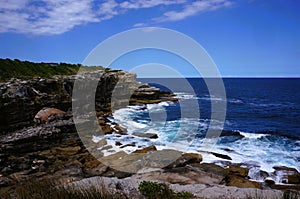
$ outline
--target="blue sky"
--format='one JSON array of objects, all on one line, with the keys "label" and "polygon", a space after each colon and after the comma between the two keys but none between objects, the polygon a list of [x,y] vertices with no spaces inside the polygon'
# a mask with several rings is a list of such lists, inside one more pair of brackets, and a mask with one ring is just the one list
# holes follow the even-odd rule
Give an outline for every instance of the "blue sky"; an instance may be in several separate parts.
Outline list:
[{"label": "blue sky", "polygon": [[[200,0],[196,1],[180,0],[147,0],[125,1],[109,0],[105,1],[91,0],[0,0],[0,57],[38,62],[57,62],[82,63],[85,58],[98,44],[114,34],[134,28],[152,26],[172,29],[184,33],[195,40],[204,47],[217,65],[222,76],[243,77],[300,77],[300,0],[274,0],[270,1],[254,0]],[[122,59],[122,63],[118,63],[119,67],[133,64],[134,56],[130,56],[126,59]],[[150,61],[139,54],[138,58],[140,62]],[[193,76],[193,72],[187,72],[186,76]],[[171,65],[175,63],[167,63]]]}]

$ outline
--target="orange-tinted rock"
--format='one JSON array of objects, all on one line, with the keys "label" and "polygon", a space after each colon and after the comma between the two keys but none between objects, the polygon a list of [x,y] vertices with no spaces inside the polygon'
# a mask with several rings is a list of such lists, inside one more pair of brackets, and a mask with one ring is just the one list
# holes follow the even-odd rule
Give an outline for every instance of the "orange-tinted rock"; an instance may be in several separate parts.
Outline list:
[{"label": "orange-tinted rock", "polygon": [[234,174],[238,176],[245,177],[249,176],[248,175],[249,169],[247,168],[243,168],[239,166],[241,165],[231,165],[228,169],[228,170],[230,174]]},{"label": "orange-tinted rock", "polygon": [[56,118],[60,118],[64,116],[66,114],[65,112],[55,108],[48,108],[46,107],[42,109],[35,115],[34,120],[37,123],[47,123]]},{"label": "orange-tinted rock", "polygon": [[229,186],[234,186],[240,188],[257,188],[261,189],[262,187],[262,185],[258,182],[248,180],[241,177],[235,176],[236,175],[232,175],[227,177],[226,176],[225,182],[226,180],[226,185]]},{"label": "orange-tinted rock", "polygon": [[148,153],[150,151],[156,151],[157,150],[155,146],[153,145],[150,146],[139,150],[137,150],[132,153]]}]

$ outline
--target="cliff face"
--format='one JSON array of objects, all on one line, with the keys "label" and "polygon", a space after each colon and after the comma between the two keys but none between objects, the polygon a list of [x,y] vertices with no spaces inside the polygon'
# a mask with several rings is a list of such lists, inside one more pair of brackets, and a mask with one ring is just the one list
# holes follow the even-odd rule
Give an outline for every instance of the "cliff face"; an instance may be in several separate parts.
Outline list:
[{"label": "cliff face", "polygon": [[[54,107],[66,111],[70,111],[71,107],[72,91],[75,79],[78,78],[75,74],[71,76],[56,76],[52,78],[37,78],[30,80],[11,79],[11,80],[5,83],[0,83],[0,134],[22,128],[33,124],[33,119],[36,113],[43,107]],[[136,82],[136,74],[117,70],[107,71],[97,71],[101,73],[101,77],[98,83],[95,102],[95,105],[97,112],[110,113],[111,109],[111,100],[112,92],[118,82],[122,81],[122,86],[134,88],[142,87],[135,91],[130,102],[131,104],[142,103],[153,102],[161,97],[159,89],[153,88]],[[93,77],[96,72],[85,73],[85,78]],[[126,95],[128,91],[120,89]],[[122,104],[119,104],[119,109]]]},{"label": "cliff face", "polygon": [[[81,75],[61,76],[56,76],[52,78],[36,78],[29,80],[12,79],[4,83],[0,83],[0,163],[0,199],[2,191],[5,193],[19,183],[31,179],[43,178],[46,179],[64,179],[73,180],[80,179],[91,176],[99,175],[106,172],[108,176],[127,176],[127,173],[110,170],[91,155],[89,151],[96,150],[106,143],[94,143],[91,136],[86,138],[90,143],[91,149],[86,149],[76,130],[73,120],[72,111],[72,99],[74,84],[75,80],[83,81],[97,78],[97,86],[95,95],[91,96],[84,96],[85,99],[95,96],[95,108],[97,116],[103,116],[98,121],[104,133],[121,133],[125,134],[127,130],[115,124],[113,130],[110,124],[106,124],[108,121],[108,116],[112,114],[112,103],[115,109],[123,107],[128,104],[151,103],[157,103],[163,100],[169,100],[174,98],[167,98],[167,94],[162,92],[158,89],[136,82],[136,74],[127,72],[114,70],[106,71],[101,70],[96,72],[87,72]],[[53,111],[58,111],[63,114],[62,118],[56,119],[40,124],[34,123],[35,116],[38,112],[42,113],[45,107],[53,107]],[[111,101],[114,90],[117,90],[118,95],[117,100]],[[81,85],[81,89],[88,89],[89,85],[86,83]],[[85,125],[86,121],[81,121]],[[97,132],[90,132],[93,134]]]}]

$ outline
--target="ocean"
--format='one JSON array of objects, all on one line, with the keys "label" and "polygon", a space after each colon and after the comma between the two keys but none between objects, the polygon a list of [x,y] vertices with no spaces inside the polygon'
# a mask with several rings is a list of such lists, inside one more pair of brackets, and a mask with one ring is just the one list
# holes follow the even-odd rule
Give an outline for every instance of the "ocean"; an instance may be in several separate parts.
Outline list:
[{"label": "ocean", "polygon": [[[208,128],[223,129],[222,133],[217,142],[209,151],[229,156],[231,162],[252,165],[257,169],[272,172],[274,166],[283,166],[292,167],[300,171],[300,79],[296,78],[224,78],[223,80],[226,91],[226,96],[211,96],[205,83],[201,78],[190,78],[183,80],[189,83],[190,87],[185,86],[182,79],[138,79],[138,81],[152,85],[167,91],[171,91],[179,98],[179,102],[162,102],[158,104],[151,104],[144,106],[131,106],[114,112],[111,120],[127,128],[129,136],[117,137],[113,135],[106,135],[108,142],[120,141],[124,144],[134,142],[141,146],[155,145],[159,149],[169,148],[183,151],[200,152]],[[220,103],[225,101],[227,106],[225,122],[218,125],[218,121],[212,122],[211,116],[212,112],[211,107],[212,103]],[[140,133],[154,133],[158,135],[158,139],[147,139],[130,136],[133,132]],[[203,161],[224,164],[227,160],[208,154]],[[136,147],[128,147],[124,149],[127,153],[134,151]],[[164,85],[173,85],[171,90]],[[197,107],[191,105],[196,103]],[[184,115],[181,109],[185,110]]]}]

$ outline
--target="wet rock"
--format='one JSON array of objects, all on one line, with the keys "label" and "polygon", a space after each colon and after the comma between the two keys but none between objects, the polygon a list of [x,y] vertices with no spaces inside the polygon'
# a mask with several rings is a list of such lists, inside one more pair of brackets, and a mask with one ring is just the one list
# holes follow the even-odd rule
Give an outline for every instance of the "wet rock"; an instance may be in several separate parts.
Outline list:
[{"label": "wet rock", "polygon": [[289,179],[289,177],[292,182],[297,182],[297,176],[300,175],[298,171],[294,168],[287,167],[283,166],[277,166],[273,167],[275,171],[274,170],[274,175],[276,175],[279,179],[279,181],[283,183],[297,184],[299,183],[290,183]]},{"label": "wet rock", "polygon": [[264,178],[266,179],[264,180],[266,184],[271,185],[275,184],[275,180],[273,178],[269,177],[266,177],[268,178]]},{"label": "wet rock", "polygon": [[131,147],[135,147],[136,143],[129,143],[131,144],[126,144],[121,146],[120,148]]},{"label": "wet rock", "polygon": [[154,133],[133,133],[132,135],[139,137],[148,138],[153,139],[157,139],[158,137],[158,135]]},{"label": "wet rock", "polygon": [[228,160],[232,160],[232,158],[230,156],[226,155],[213,152],[210,153],[219,158],[220,158]]},{"label": "wet rock", "polygon": [[123,144],[121,142],[117,141],[115,143],[116,146],[121,146]]}]

